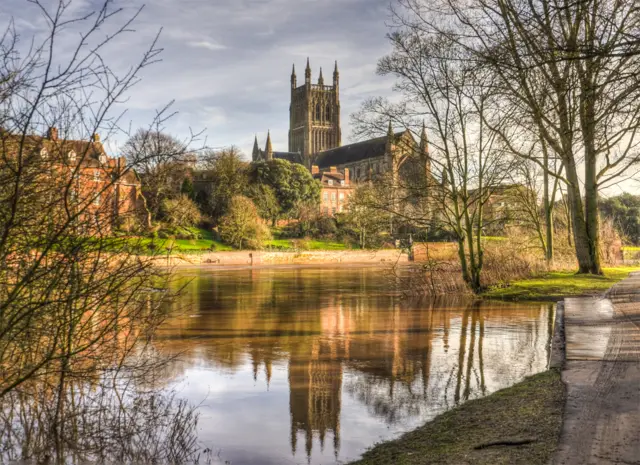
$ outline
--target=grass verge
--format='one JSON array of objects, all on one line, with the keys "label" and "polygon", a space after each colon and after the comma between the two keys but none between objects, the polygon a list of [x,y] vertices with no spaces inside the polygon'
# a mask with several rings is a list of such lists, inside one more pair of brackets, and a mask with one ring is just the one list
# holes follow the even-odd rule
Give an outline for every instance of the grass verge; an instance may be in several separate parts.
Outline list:
[{"label": "grass verge", "polygon": [[349,465],[421,465],[425,464],[458,465],[468,464],[483,465],[515,464],[540,465],[548,463],[556,448],[562,424],[565,390],[558,370],[553,369],[525,379],[523,382],[480,399],[470,401],[439,416],[431,422],[395,440],[379,444],[364,454],[362,459]]},{"label": "grass verge", "polygon": [[305,250],[325,250],[329,251],[336,250],[345,250],[349,248],[344,243],[327,240],[314,240],[279,239],[277,238],[265,242],[265,247],[278,250],[296,250],[302,247]]},{"label": "grass verge", "polygon": [[527,279],[515,281],[506,286],[489,288],[482,296],[488,298],[511,300],[559,300],[564,297],[596,294],[604,292],[614,284],[626,278],[630,272],[639,270],[640,268],[636,267],[627,267],[605,268],[603,276],[586,275],[563,271],[546,273]]}]

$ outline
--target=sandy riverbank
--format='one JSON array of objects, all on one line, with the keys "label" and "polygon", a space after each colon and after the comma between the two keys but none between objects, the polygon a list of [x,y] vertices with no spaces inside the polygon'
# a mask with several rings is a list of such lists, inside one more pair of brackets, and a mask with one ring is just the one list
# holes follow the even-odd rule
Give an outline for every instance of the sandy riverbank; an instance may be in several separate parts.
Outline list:
[{"label": "sandy riverbank", "polygon": [[187,267],[204,266],[212,268],[228,269],[235,268],[284,266],[290,265],[388,265],[408,263],[408,256],[399,250],[391,249],[387,250],[363,250],[327,251],[299,251],[295,252],[279,251],[241,251],[209,252],[200,254],[170,255],[147,257],[159,266],[180,267]]}]

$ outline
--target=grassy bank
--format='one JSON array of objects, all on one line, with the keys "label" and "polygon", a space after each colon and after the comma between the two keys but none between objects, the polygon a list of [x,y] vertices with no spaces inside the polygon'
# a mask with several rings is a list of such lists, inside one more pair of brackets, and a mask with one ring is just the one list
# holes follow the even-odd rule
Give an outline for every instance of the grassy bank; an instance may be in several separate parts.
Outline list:
[{"label": "grassy bank", "polygon": [[[110,250],[117,251],[125,248],[136,254],[142,255],[165,254],[170,252],[174,254],[196,254],[214,251],[232,251],[234,248],[215,239],[213,233],[205,229],[190,228],[199,238],[195,239],[152,238],[148,237],[116,237],[109,239],[108,244]],[[327,240],[309,240],[295,239],[275,238],[264,243],[265,250],[293,251],[298,250],[323,250],[332,251],[349,249],[344,243]]]},{"label": "grassy bank", "polygon": [[614,284],[626,278],[630,272],[640,270],[636,267],[626,267],[604,268],[604,276],[583,275],[565,271],[544,273],[533,278],[514,281],[507,286],[491,288],[483,294],[483,297],[510,300],[559,300],[567,296],[591,295],[601,293],[607,290]]},{"label": "grassy bank", "polygon": [[445,413],[418,429],[408,433],[396,440],[379,444],[364,454],[362,459],[349,465],[420,465],[424,464],[459,465],[466,464],[483,465],[514,464],[541,465],[547,463],[555,450],[561,429],[565,390],[558,370],[551,370],[528,378],[513,387],[502,390],[482,399],[470,401],[457,408]]}]

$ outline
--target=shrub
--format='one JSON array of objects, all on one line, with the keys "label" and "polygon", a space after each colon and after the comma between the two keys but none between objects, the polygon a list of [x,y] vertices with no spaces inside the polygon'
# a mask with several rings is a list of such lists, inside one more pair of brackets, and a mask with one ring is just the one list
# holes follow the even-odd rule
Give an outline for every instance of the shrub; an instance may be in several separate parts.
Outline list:
[{"label": "shrub", "polygon": [[171,226],[175,227],[188,228],[197,224],[201,221],[202,217],[196,203],[184,194],[174,199],[165,199],[162,203],[162,214],[165,221]]},{"label": "shrub", "polygon": [[263,247],[265,241],[269,240],[271,236],[270,232],[267,226],[261,223],[256,207],[251,200],[243,196],[236,196],[231,199],[229,206],[228,213],[221,218],[220,224],[218,229],[221,239],[225,242],[237,248],[259,249]]},{"label": "shrub", "polygon": [[140,222],[136,216],[132,215],[127,215],[120,219],[118,227],[118,230],[124,233],[129,234],[134,234],[142,230]]}]

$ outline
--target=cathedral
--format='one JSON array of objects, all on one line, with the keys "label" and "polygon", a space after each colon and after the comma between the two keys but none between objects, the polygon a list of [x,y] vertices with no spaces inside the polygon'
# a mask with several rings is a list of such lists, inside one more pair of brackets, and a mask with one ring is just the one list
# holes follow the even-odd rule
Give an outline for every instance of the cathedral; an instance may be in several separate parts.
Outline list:
[{"label": "cathedral", "polygon": [[341,141],[339,83],[339,74],[337,61],[333,73],[333,85],[325,85],[322,68],[316,85],[311,82],[311,66],[307,58],[304,85],[298,86],[294,64],[291,79],[291,97],[289,121],[288,152],[278,152],[273,150],[270,133],[268,133],[265,149],[260,149],[256,136],[252,153],[252,161],[269,160],[278,158],[305,165],[311,172],[336,171],[350,173],[351,180],[357,183],[371,179],[377,175],[390,172],[399,173],[400,166],[413,155],[417,154],[428,165],[428,143],[424,127],[418,144],[409,130],[394,132],[390,122],[387,135],[343,146]]}]

